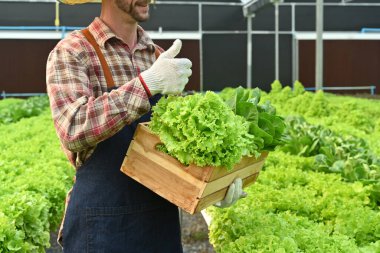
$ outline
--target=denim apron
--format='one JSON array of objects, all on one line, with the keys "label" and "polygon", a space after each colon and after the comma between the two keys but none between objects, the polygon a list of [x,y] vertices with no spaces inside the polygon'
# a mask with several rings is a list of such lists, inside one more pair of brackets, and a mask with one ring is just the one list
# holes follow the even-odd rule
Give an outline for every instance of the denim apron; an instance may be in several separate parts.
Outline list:
[{"label": "denim apron", "polygon": [[[130,125],[125,126],[122,130],[108,139],[98,144],[94,152],[77,171],[76,178],[66,212],[63,229],[63,253],[182,253],[181,236],[178,211],[177,207],[121,172],[120,168],[135,131],[138,123],[149,121],[151,114],[150,112]],[[150,104],[153,105],[159,100],[160,94],[150,98]]]}]

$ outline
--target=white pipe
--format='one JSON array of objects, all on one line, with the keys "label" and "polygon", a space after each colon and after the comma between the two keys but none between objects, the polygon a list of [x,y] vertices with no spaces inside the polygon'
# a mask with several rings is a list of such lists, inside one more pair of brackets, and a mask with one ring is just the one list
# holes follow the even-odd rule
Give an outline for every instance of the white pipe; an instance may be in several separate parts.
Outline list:
[{"label": "white pipe", "polygon": [[251,88],[252,86],[252,32],[252,19],[254,16],[254,14],[252,14],[247,16],[247,88]]},{"label": "white pipe", "polygon": [[275,4],[275,80],[280,80],[279,75],[279,5],[277,1]]},{"label": "white pipe", "polygon": [[203,61],[203,33],[202,35],[203,29],[202,8],[202,4],[198,4],[198,30],[200,37],[199,45],[200,55],[200,92],[203,92],[204,90],[204,83]]},{"label": "white pipe", "polygon": [[316,59],[315,82],[315,86],[317,91],[322,90],[323,84],[323,22],[323,16],[324,18],[323,11],[323,0],[317,0],[316,11],[316,32],[317,36],[316,41]]},{"label": "white pipe", "polygon": [[296,41],[295,36],[292,36],[292,83],[293,85],[296,80],[297,80],[296,75],[297,64],[296,59],[296,54],[297,56],[296,52],[297,48],[296,47]]}]

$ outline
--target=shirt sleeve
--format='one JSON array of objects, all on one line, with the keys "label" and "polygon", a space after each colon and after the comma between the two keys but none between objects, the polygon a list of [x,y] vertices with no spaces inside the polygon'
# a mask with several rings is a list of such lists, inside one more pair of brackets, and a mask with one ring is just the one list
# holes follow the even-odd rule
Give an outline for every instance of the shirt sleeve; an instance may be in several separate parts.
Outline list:
[{"label": "shirt sleeve", "polygon": [[102,94],[101,96],[95,97],[94,92],[90,85],[90,80],[87,74],[86,66],[86,62],[69,50],[62,48],[56,48],[50,54],[48,58],[46,72],[47,91],[49,96],[53,119],[57,133],[61,141],[63,146],[72,152],[78,152],[87,148],[92,147],[115,134],[126,125],[131,123],[150,110],[150,106],[147,94],[143,86],[140,82],[139,78],[135,78],[117,89]]}]

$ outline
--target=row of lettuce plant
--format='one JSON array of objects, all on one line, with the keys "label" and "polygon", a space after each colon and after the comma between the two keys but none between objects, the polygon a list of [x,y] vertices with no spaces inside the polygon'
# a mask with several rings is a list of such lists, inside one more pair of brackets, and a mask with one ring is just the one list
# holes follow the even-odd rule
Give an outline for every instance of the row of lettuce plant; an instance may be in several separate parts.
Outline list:
[{"label": "row of lettuce plant", "polygon": [[372,189],[371,198],[375,206],[380,205],[380,158],[370,150],[368,143],[364,139],[353,136],[344,136],[333,132],[329,129],[320,125],[313,125],[308,123],[301,117],[289,117],[287,120],[288,127],[285,134],[285,143],[281,148],[281,150],[290,154],[307,157],[312,156],[315,158],[313,170],[320,171],[327,173],[339,173],[343,179],[349,182],[359,181],[366,185],[371,185]]},{"label": "row of lettuce plant", "polygon": [[306,92],[304,88],[300,82],[295,82],[292,89],[288,86],[282,87],[280,82],[276,81],[271,84],[272,89],[268,94],[262,92],[262,101],[270,100],[271,104],[275,106],[279,115],[286,116],[303,116],[309,123],[313,124],[322,125],[337,133],[359,137],[365,139],[369,144],[372,150],[380,156],[380,142],[376,140],[380,138],[380,112],[379,100],[374,100],[333,94],[320,91],[314,93],[310,92]]},{"label": "row of lettuce plant", "polygon": [[313,164],[311,157],[302,157],[290,155],[280,151],[270,152],[264,171],[260,173],[257,183],[247,189],[248,196],[228,209],[208,208],[207,212],[213,217],[210,228],[210,240],[217,252],[239,253],[268,252],[349,252],[374,253],[380,251],[380,213],[370,205],[370,187],[366,186],[359,182],[351,183],[343,182],[339,174],[328,174],[311,171]]},{"label": "row of lettuce plant", "polygon": [[9,98],[1,100],[0,107],[0,124],[8,124],[16,122],[23,118],[27,118],[39,115],[45,110],[49,103],[48,96],[35,96],[37,97],[32,97],[25,99],[19,99]]},{"label": "row of lettuce plant", "polygon": [[[54,129],[49,110],[46,106],[36,117],[18,119],[16,123],[0,124],[0,132],[4,134],[0,141],[0,147],[2,151],[0,155],[0,252],[45,252],[46,248],[50,247],[50,232],[56,230],[62,217],[65,196],[72,183],[72,178],[74,173],[60,149],[60,145]],[[41,104],[37,102],[37,109],[29,109],[35,112],[42,108]]]},{"label": "row of lettuce plant", "polygon": [[[301,84],[296,82],[293,89],[281,86],[280,82],[275,82],[270,93],[263,95],[263,101],[269,100],[278,109],[279,115],[287,118],[287,129],[285,133],[285,145],[270,154],[256,184],[248,188],[248,197],[227,209],[208,208],[207,212],[212,216],[212,223],[210,227],[210,238],[217,252],[360,252],[371,253],[380,252],[380,214],[378,205],[377,185],[379,172],[378,145],[371,139],[375,136],[380,136],[380,121],[373,117],[379,112],[379,102],[320,93],[306,92]],[[315,124],[308,124],[302,117]],[[287,117],[293,114],[298,117]],[[320,122],[323,126],[316,125]]]},{"label": "row of lettuce plant", "polygon": [[[270,92],[264,99],[268,99],[281,110],[281,115],[298,115],[294,117],[288,117],[287,122],[289,126],[287,133],[288,143],[281,149],[293,154],[307,156],[311,155],[315,156],[315,164],[314,169],[326,172],[340,173],[344,179],[350,182],[359,180],[365,184],[373,185],[371,197],[376,205],[380,205],[380,141],[380,119],[375,115],[380,115],[380,101],[346,96],[339,96],[322,92],[313,93],[306,91],[300,82],[295,82],[292,89],[282,86],[279,82],[275,81]],[[287,106],[278,106],[284,102]]]}]

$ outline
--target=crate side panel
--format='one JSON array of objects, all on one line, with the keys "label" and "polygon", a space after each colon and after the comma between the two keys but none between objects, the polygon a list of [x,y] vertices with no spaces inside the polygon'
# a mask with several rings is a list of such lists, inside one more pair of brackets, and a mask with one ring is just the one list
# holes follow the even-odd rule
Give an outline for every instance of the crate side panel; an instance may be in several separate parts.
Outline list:
[{"label": "crate side panel", "polygon": [[167,169],[166,163],[159,164],[136,151],[137,150],[130,150],[128,157],[124,161],[122,168],[123,173],[124,173],[167,200],[188,212],[193,212],[199,200],[197,197],[202,189],[193,184],[192,184],[186,180],[184,180],[182,176]]}]

